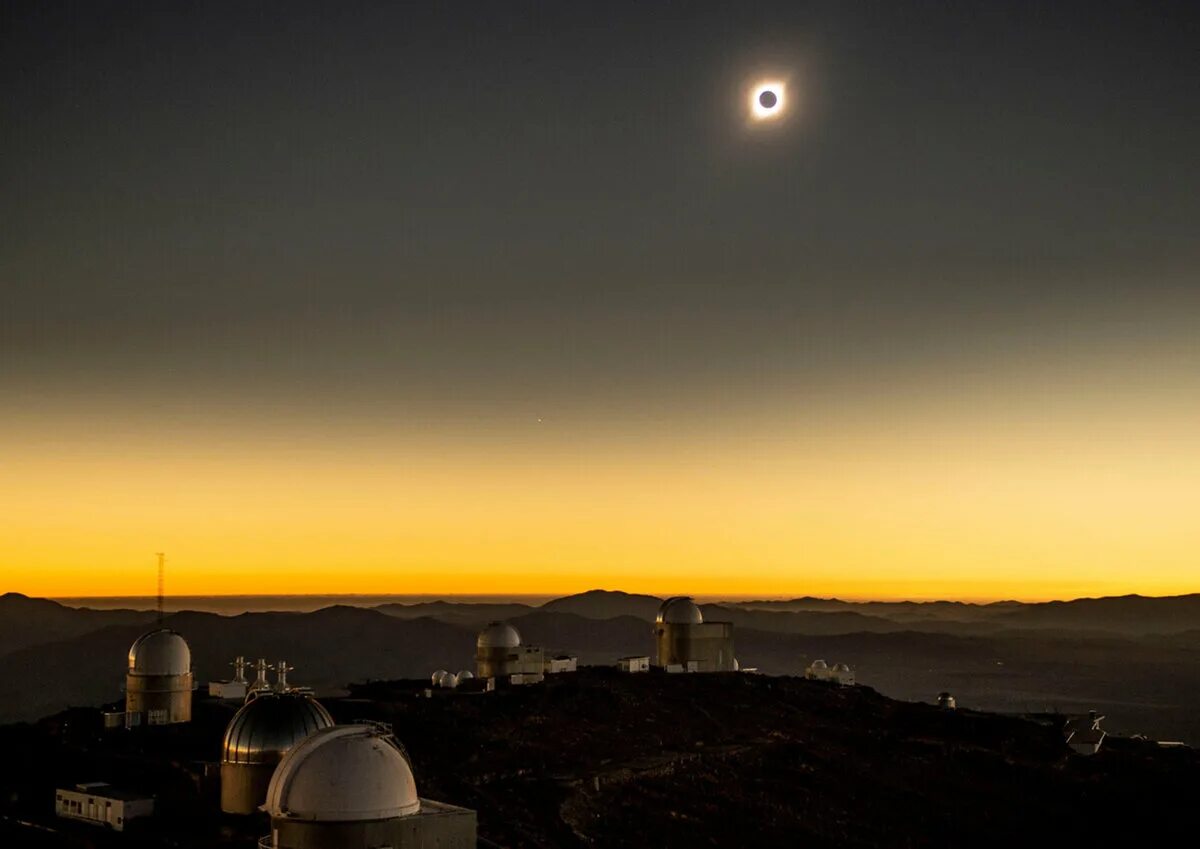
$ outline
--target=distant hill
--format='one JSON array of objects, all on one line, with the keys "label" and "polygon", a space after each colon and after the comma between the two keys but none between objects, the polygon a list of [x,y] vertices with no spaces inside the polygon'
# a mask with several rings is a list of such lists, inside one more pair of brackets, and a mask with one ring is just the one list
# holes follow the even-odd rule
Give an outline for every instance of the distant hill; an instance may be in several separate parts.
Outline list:
[{"label": "distant hill", "polygon": [[783,601],[744,601],[724,603],[724,607],[745,610],[796,613],[855,613],[912,627],[932,627],[960,633],[976,633],[999,629],[1043,629],[1108,632],[1128,635],[1169,633],[1200,629],[1200,593],[1169,597],[1147,597],[1136,595],[1031,603],[1007,601],[984,604],[942,601],[922,602],[851,602],[835,599],[801,598]]},{"label": "distant hill", "polygon": [[427,617],[477,631],[490,622],[506,620],[540,609],[525,604],[513,603],[480,603],[436,601],[409,604],[391,603],[380,605],[373,609],[393,617],[408,619]]},{"label": "distant hill", "polygon": [[94,610],[86,608],[71,608],[47,599],[29,597],[19,593],[10,592],[0,596],[0,656],[29,646],[71,638],[108,626],[149,622],[155,620],[156,612],[119,609],[113,610]]},{"label": "distant hill", "polygon": [[[229,664],[235,656],[264,657],[273,663],[281,659],[296,667],[291,681],[319,689],[338,689],[349,683],[378,678],[422,678],[438,667],[456,669],[473,666],[474,632],[431,619],[401,620],[375,611],[349,607],[331,607],[311,613],[251,613],[233,617],[187,612],[168,617],[164,624],[182,633],[191,645],[196,679],[202,688],[211,680],[228,679],[232,674]],[[0,658],[0,722],[34,719],[72,705],[95,705],[121,698],[127,650],[145,626],[112,626],[72,639],[23,649]]]},{"label": "distant hill", "polygon": [[1159,634],[1200,629],[1200,593],[1170,597],[1146,597],[1135,595],[1082,599],[1029,604],[1006,610],[994,621],[1007,628],[1046,628],[1079,630],[1083,629],[1131,634]]},{"label": "distant hill", "polygon": [[609,619],[621,616],[630,616],[649,621],[653,621],[662,602],[660,597],[599,589],[548,601],[540,607],[544,611],[569,613],[593,619]]},{"label": "distant hill", "polygon": [[[917,619],[904,612],[923,605],[859,605],[841,602],[810,611],[731,603],[703,606],[706,618],[734,620],[736,653],[741,663],[775,675],[799,675],[814,658],[854,665],[860,681],[896,698],[930,700],[942,689],[952,690],[962,703],[992,710],[1100,709],[1115,729],[1200,742],[1200,627],[1188,629],[1197,596],[1160,599],[1132,597],[1049,604],[937,605],[936,610],[963,609],[966,620],[935,615]],[[529,644],[578,655],[583,663],[606,664],[625,654],[654,655],[651,623],[660,601],[651,596],[595,591],[548,602],[545,606],[448,603],[387,606],[378,610],[337,605],[310,613],[251,613],[233,617],[187,611],[169,616],[166,623],[184,633],[192,647],[198,683],[229,677],[232,657],[285,659],[297,667],[292,680],[326,690],[369,679],[423,677],[436,668],[471,668],[476,630],[491,618],[512,620]],[[19,648],[0,656],[0,721],[36,718],[69,705],[92,705],[121,698],[125,655],[131,642],[154,620],[150,612],[77,610],[41,600],[5,595],[0,628]]]}]

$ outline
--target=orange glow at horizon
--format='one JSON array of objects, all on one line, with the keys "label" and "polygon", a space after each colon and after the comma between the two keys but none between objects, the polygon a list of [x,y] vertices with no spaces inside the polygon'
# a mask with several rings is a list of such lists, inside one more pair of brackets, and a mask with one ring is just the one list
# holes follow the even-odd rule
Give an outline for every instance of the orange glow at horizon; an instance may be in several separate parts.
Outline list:
[{"label": "orange glow at horizon", "polygon": [[31,420],[10,425],[0,436],[23,447],[0,467],[0,589],[47,596],[153,595],[155,551],[167,551],[170,595],[315,594],[560,594],[601,587],[633,592],[778,597],[1042,599],[1128,593],[1177,594],[1200,590],[1195,560],[1200,538],[1193,514],[1200,474],[1200,442],[1188,404],[1150,416],[1102,419],[1077,397],[1073,412],[1040,415],[1036,403],[1020,416],[1002,406],[963,411],[892,408],[884,427],[870,417],[776,411],[772,428],[731,419],[686,431],[670,425],[606,429],[583,421],[531,422],[505,432],[421,433],[349,430],[303,434],[269,422],[170,428],[136,422],[104,432]]}]

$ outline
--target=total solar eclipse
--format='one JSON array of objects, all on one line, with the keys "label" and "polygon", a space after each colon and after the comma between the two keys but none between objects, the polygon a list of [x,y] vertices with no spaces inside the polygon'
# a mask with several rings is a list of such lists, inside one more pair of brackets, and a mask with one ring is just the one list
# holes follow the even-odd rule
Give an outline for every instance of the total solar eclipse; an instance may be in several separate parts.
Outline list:
[{"label": "total solar eclipse", "polygon": [[782,81],[772,80],[759,81],[753,86],[750,95],[749,104],[751,116],[755,121],[763,121],[776,118],[783,114],[786,104],[786,86]]}]

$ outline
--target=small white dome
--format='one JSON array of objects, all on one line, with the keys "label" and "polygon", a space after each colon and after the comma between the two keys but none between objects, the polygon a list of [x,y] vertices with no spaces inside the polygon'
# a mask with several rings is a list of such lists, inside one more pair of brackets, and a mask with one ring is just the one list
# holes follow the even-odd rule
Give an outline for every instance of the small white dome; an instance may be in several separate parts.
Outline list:
[{"label": "small white dome", "polygon": [[472,671],[464,669],[459,671],[457,674],[458,683],[461,684],[465,681],[475,677]]},{"label": "small white dome", "polygon": [[826,661],[822,659],[818,659],[812,663],[811,668],[815,670],[823,670],[828,668]]},{"label": "small white dome", "polygon": [[128,672],[137,675],[184,675],[191,671],[191,659],[189,646],[182,636],[175,632],[167,629],[160,629],[143,634],[132,645],[128,654]]},{"label": "small white dome", "polygon": [[480,632],[477,639],[477,647],[489,649],[496,648],[515,648],[521,645],[521,637],[516,628],[507,623],[493,622]]},{"label": "small white dome", "polygon": [[421,808],[416,785],[410,766],[391,735],[373,725],[360,724],[328,727],[314,732],[287,752],[271,777],[264,808],[272,817],[322,822],[339,822],[392,819],[416,813]]},{"label": "small white dome", "polygon": [[456,688],[459,682],[457,676],[453,673],[448,673],[442,678],[441,686],[447,688]]},{"label": "small white dome", "polygon": [[446,676],[450,674],[447,670],[439,669],[432,674],[431,679],[433,686],[438,687],[442,686]]},{"label": "small white dome", "polygon": [[700,610],[691,597],[672,597],[665,600],[660,607],[657,617],[657,623],[678,624],[703,624],[703,616]]},{"label": "small white dome", "polygon": [[834,667],[835,671],[843,672],[847,672],[851,671],[850,667],[845,663],[837,663]]}]

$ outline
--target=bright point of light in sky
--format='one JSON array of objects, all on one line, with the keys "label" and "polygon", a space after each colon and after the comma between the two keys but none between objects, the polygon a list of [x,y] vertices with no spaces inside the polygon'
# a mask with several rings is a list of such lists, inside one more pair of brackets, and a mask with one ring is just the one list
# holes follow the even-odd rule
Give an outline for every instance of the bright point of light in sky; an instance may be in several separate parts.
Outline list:
[{"label": "bright point of light in sky", "polygon": [[750,111],[755,120],[769,120],[780,116],[784,111],[786,104],[786,87],[784,82],[772,80],[760,82],[753,86],[750,98]]}]

